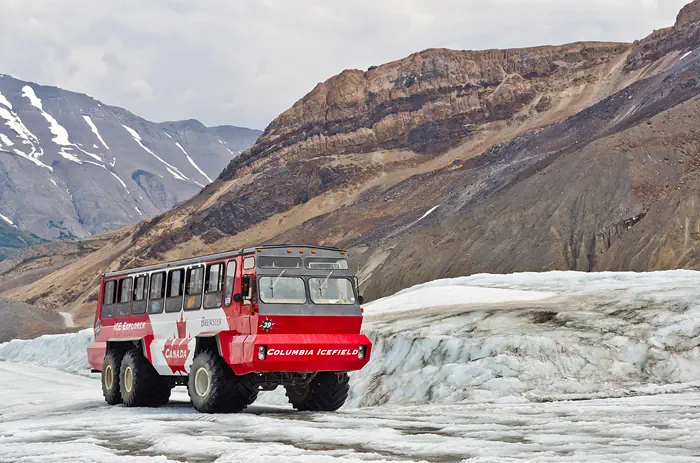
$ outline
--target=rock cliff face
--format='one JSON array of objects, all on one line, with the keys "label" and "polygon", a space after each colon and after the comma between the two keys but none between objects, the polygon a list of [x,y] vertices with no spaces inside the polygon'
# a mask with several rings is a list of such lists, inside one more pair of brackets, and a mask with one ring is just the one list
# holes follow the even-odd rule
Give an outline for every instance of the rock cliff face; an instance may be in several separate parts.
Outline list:
[{"label": "rock cliff face", "polygon": [[612,63],[628,50],[628,44],[578,43],[571,45],[510,50],[458,51],[443,49],[426,50],[398,61],[371,68],[367,71],[347,70],[318,85],[308,94],[270,124],[256,144],[239,162],[234,163],[222,174],[224,179],[233,175],[239,166],[270,158],[296,159],[317,156],[372,152],[381,149],[409,149],[418,153],[440,153],[473,135],[478,126],[488,122],[510,120],[517,117],[526,118],[535,110],[541,112],[551,108],[552,99],[559,100],[562,92],[600,79]]},{"label": "rock cliff face", "polygon": [[369,299],[424,281],[479,272],[630,269],[700,268],[700,224],[698,220],[700,156],[697,127],[700,122],[700,53],[690,52],[699,22],[699,0],[684,9],[674,27],[654,34],[634,45],[591,43],[513,50],[466,51],[428,50],[366,71],[348,70],[322,83],[270,124],[254,146],[230,163],[218,178],[190,200],[167,213],[115,234],[112,240],[56,272],[42,273],[53,264],[49,255],[11,264],[23,277],[23,286],[3,292],[3,296],[70,310],[87,320],[91,317],[99,274],[108,270],[258,244],[290,242],[349,247]]},{"label": "rock cliff face", "polygon": [[[348,70],[319,85],[269,125],[253,147],[231,162],[216,182],[187,204],[191,215],[183,218],[187,226],[169,230],[148,244],[147,252],[138,254],[143,259],[161,259],[168,250],[201,236],[207,244],[226,238],[331,191],[363,190],[373,179],[389,171],[425,162],[465,142],[479,143],[496,133],[497,138],[571,115],[619,87],[618,76],[629,45],[598,43],[578,43],[564,46],[509,50],[469,51],[429,50],[366,71]],[[398,152],[411,153],[411,160],[394,155]],[[368,153],[385,153],[380,160]],[[215,196],[217,201],[207,201],[208,196]]]},{"label": "rock cliff face", "polygon": [[635,43],[627,59],[625,70],[635,70],[657,61],[675,51],[681,51],[686,52],[694,50],[700,43],[700,3],[694,1],[685,6],[680,12],[674,26],[656,31],[646,38]]}]

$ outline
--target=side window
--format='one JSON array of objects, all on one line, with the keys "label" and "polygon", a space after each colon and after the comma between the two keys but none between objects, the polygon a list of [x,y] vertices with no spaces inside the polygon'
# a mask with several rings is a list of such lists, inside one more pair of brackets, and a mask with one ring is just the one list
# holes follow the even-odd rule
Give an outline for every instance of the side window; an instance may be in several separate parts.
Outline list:
[{"label": "side window", "polygon": [[232,296],[234,288],[234,284],[236,271],[236,260],[228,261],[226,273],[226,280],[225,289],[224,300],[226,307],[230,307],[232,300]]},{"label": "side window", "polygon": [[243,305],[249,305],[256,302],[255,291],[255,284],[254,279],[250,276],[244,276],[241,280],[241,289],[242,301]]},{"label": "side window", "polygon": [[104,283],[104,294],[102,306],[102,311],[101,318],[110,318],[114,317],[115,311],[115,304],[116,300],[115,296],[116,290],[116,280],[111,280]]},{"label": "side window", "polygon": [[[205,283],[204,302],[204,309],[220,308],[222,304],[223,271],[224,265],[222,264],[211,264],[207,266]],[[235,269],[235,261],[234,263],[234,271]]]},{"label": "side window", "polygon": [[130,313],[131,299],[133,288],[133,279],[130,277],[119,280],[119,284],[117,310],[117,317],[127,317]]},{"label": "side window", "polygon": [[146,311],[146,306],[148,278],[147,276],[140,276],[135,279],[133,302],[132,309],[132,315],[143,315]]},{"label": "side window", "polygon": [[199,310],[202,305],[203,279],[204,275],[204,267],[198,267],[196,268],[192,268],[187,271],[187,278],[185,288],[185,310]]},{"label": "side window", "polygon": [[245,257],[243,261],[243,269],[246,270],[253,269],[255,266],[255,258],[252,256],[248,256],[250,257]]},{"label": "side window", "polygon": [[164,307],[165,285],[165,273],[163,272],[152,274],[150,280],[148,310],[148,314],[154,314],[161,313]]},{"label": "side window", "polygon": [[167,293],[165,309],[166,312],[177,312],[181,310],[182,306],[184,283],[184,272],[183,268],[178,270],[173,270],[168,273],[167,289]]}]

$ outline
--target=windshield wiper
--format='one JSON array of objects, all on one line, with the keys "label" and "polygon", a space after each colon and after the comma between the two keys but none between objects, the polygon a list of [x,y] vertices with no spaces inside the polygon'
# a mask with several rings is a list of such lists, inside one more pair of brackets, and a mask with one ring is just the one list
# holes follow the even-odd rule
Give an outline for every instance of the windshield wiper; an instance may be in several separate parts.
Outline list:
[{"label": "windshield wiper", "polygon": [[327,276],[325,278],[319,287],[319,291],[323,291],[327,285],[328,281],[330,277],[333,273],[332,269]]},{"label": "windshield wiper", "polygon": [[280,272],[280,273],[271,284],[271,289],[274,289],[276,285],[279,281],[280,279],[286,271],[286,269],[285,269]]}]

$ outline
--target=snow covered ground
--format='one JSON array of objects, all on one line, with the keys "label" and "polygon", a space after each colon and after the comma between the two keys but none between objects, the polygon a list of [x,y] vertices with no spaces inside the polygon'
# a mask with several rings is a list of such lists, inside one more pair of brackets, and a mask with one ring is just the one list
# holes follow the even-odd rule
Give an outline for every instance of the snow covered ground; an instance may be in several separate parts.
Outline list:
[{"label": "snow covered ground", "polygon": [[[176,393],[172,405],[156,410],[104,407],[98,380],[90,376],[84,353],[92,331],[0,344],[0,359],[22,363],[0,363],[0,461],[136,461],[259,461],[373,461],[377,460],[480,461],[700,461],[700,391],[700,272],[676,271],[645,274],[619,273],[587,274],[563,272],[509,275],[480,275],[428,283],[366,305],[365,331],[374,343],[372,362],[362,371],[353,373],[349,403],[337,414],[292,413],[281,392],[264,393],[247,414],[211,417],[193,413],[184,390]],[[82,375],[76,376],[49,369],[46,365]]]},{"label": "snow covered ground", "polygon": [[239,415],[200,415],[191,409],[184,391],[176,391],[170,406],[158,409],[132,409],[105,406],[96,380],[31,365],[0,363],[0,462],[213,462],[258,461],[303,462],[438,461],[503,462],[524,461],[629,461],[634,462],[697,461],[700,454],[700,396],[697,392],[644,397],[551,403],[499,403],[399,405],[342,410],[336,413],[295,413],[288,406],[280,407],[255,405]]}]

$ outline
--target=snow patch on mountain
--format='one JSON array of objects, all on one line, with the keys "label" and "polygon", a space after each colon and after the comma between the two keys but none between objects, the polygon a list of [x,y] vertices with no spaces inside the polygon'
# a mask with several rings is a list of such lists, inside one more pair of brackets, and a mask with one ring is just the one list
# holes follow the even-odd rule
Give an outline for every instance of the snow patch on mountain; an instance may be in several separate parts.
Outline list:
[{"label": "snow patch on mountain", "polygon": [[127,194],[131,194],[125,182],[115,173],[110,170],[103,164],[98,163],[91,161],[83,161],[88,164],[94,165],[103,169],[110,173],[124,188],[125,189]]},{"label": "snow patch on mountain", "polygon": [[437,205],[429,210],[425,213],[418,219],[416,223],[419,222],[427,217],[437,209],[439,208],[439,205]]},{"label": "snow patch on mountain", "polygon": [[26,98],[30,100],[30,104],[39,110],[42,115],[47,121],[49,124],[49,130],[54,135],[53,142],[61,147],[58,153],[60,155],[64,158],[75,163],[82,164],[82,162],[79,157],[72,153],[73,147],[79,148],[70,142],[68,133],[66,129],[58,123],[56,119],[45,111],[44,110],[41,100],[37,97],[32,87],[27,85],[22,88],[22,95]]},{"label": "snow patch on mountain", "polygon": [[189,155],[181,145],[179,142],[176,142],[176,145],[185,155],[190,164],[203,176],[204,176],[209,183],[212,183],[213,181],[195,162]]},{"label": "snow patch on mountain", "polygon": [[167,162],[156,154],[151,150],[144,145],[140,136],[135,130],[123,124],[122,126],[134,139],[138,143],[141,148],[153,156],[158,160],[165,165],[169,173],[178,180],[185,181],[190,180],[185,175],[181,173],[178,169]]},{"label": "snow patch on mountain", "polygon": [[7,146],[12,146],[15,144],[4,134],[0,134],[0,142],[1,140],[3,144]]},{"label": "snow patch on mountain", "polygon": [[40,167],[46,168],[53,172],[53,168],[45,164],[38,160],[38,158],[34,156],[36,154],[36,150],[32,144],[32,152],[28,154],[22,151],[17,149],[13,149],[13,152],[17,155],[31,162]]},{"label": "snow patch on mountain", "polygon": [[[86,122],[91,129],[91,130],[96,136],[100,142],[105,148],[109,150],[110,149],[109,147],[104,140],[90,116],[83,115],[83,117]],[[99,147],[97,145],[93,145],[94,149]]]},{"label": "snow patch on mountain", "polygon": [[130,193],[125,182],[116,174],[115,173],[110,171],[110,174],[117,179],[119,183],[123,186],[127,193],[128,194]]},{"label": "snow patch on mountain", "polygon": [[31,105],[38,109],[42,115],[49,123],[49,129],[54,136],[52,140],[55,143],[61,146],[73,146],[70,142],[68,133],[66,129],[58,123],[54,117],[44,111],[41,100],[37,97],[32,87],[27,85],[22,88],[22,95],[30,100]]},{"label": "snow patch on mountain", "polygon": [[0,94],[0,104],[4,105],[11,110],[13,109],[12,105],[11,104],[2,93],[1,91]]},{"label": "snow patch on mountain", "polygon": [[21,120],[18,115],[13,112],[9,111],[5,107],[0,107],[0,117],[6,120],[6,125],[16,133],[18,137],[19,137],[29,144],[33,141],[38,143],[38,138],[27,128]]},{"label": "snow patch on mountain", "polygon": [[10,225],[16,228],[18,228],[17,227],[12,220],[11,220],[7,217],[1,214],[0,215],[0,219],[1,219]]}]

